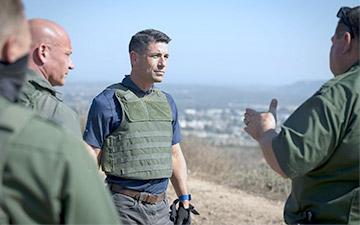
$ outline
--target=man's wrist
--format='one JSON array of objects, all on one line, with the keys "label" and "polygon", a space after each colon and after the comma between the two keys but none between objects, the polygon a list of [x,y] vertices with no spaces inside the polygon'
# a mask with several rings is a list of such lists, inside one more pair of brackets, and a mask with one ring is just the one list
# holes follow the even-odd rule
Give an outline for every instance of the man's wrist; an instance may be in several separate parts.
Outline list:
[{"label": "man's wrist", "polygon": [[179,196],[179,200],[180,202],[189,201],[191,200],[191,194],[184,194]]},{"label": "man's wrist", "polygon": [[260,146],[264,145],[268,145],[266,144],[271,143],[274,138],[278,135],[276,131],[274,130],[276,129],[270,129],[266,131],[265,131],[261,137],[257,140],[260,145]]},{"label": "man's wrist", "polygon": [[185,209],[189,208],[190,204],[191,196],[190,194],[183,194],[185,195],[180,195],[178,198],[181,204]]}]

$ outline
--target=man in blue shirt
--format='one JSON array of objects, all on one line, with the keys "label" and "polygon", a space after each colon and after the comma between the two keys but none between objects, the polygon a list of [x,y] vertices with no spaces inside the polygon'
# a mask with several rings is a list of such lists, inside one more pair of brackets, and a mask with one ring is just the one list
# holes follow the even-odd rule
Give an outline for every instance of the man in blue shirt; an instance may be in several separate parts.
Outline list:
[{"label": "man in blue shirt", "polygon": [[125,224],[171,224],[169,217],[169,208],[165,193],[170,179],[180,200],[180,207],[185,216],[179,216],[177,224],[185,223],[190,224],[190,196],[187,189],[187,169],[185,160],[179,143],[181,139],[177,108],[173,99],[170,95],[154,88],[154,83],[162,82],[167,66],[168,54],[168,44],[171,39],[165,34],[157,30],[150,29],[137,32],[132,38],[129,45],[129,50],[132,72],[124,78],[121,83],[111,85],[94,98],[89,113],[84,138],[86,142],[94,148],[103,169],[107,176],[106,180],[110,189],[121,220]]}]

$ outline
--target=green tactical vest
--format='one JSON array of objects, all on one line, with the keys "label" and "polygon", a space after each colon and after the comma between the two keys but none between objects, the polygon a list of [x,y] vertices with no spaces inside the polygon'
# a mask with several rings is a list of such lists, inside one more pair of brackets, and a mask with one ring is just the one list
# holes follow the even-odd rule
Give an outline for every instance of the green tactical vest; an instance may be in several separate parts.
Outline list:
[{"label": "green tactical vest", "polygon": [[170,107],[166,97],[160,90],[155,89],[148,95],[142,98],[137,97],[135,94],[120,84],[117,84],[115,94],[122,108],[122,120],[120,126],[106,138],[102,149],[101,160],[101,165],[106,174],[129,179],[146,180],[150,179],[167,178],[172,175],[172,115]]}]

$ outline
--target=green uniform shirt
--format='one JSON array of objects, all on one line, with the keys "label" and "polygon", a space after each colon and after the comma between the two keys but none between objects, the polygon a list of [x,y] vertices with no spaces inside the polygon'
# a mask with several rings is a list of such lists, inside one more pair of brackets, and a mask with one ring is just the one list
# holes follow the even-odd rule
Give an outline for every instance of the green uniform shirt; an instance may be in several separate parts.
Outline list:
[{"label": "green uniform shirt", "polygon": [[118,224],[117,214],[111,201],[110,196],[99,176],[95,163],[86,151],[82,142],[61,129],[55,124],[43,120],[26,109],[10,103],[0,96],[0,175],[1,179],[0,188],[0,224],[14,223],[25,224]]},{"label": "green uniform shirt", "polygon": [[26,76],[26,81],[19,97],[19,102],[24,105],[33,109],[38,112],[41,117],[51,120],[63,127],[70,132],[80,138],[82,138],[82,135],[80,127],[80,121],[78,116],[76,112],[75,112],[63,102],[61,93],[57,92],[51,85],[42,75],[36,74],[36,72],[28,69]]},{"label": "green uniform shirt", "polygon": [[281,168],[292,180],[292,191],[285,206],[284,216],[287,223],[325,223],[329,224],[340,223],[344,224],[349,223],[359,224],[359,163],[360,141],[360,65],[355,65],[349,71],[330,80],[326,83],[310,98],[293,113],[284,124],[279,135],[273,140],[272,147]]}]

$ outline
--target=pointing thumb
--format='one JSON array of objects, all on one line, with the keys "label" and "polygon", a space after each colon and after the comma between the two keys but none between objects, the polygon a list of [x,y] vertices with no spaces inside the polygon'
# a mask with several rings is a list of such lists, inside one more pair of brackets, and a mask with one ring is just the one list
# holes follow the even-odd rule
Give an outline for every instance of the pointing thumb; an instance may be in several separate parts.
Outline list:
[{"label": "pointing thumb", "polygon": [[278,103],[277,99],[272,99],[272,100],[269,107],[269,112],[272,113],[276,121],[277,119],[277,107]]}]

